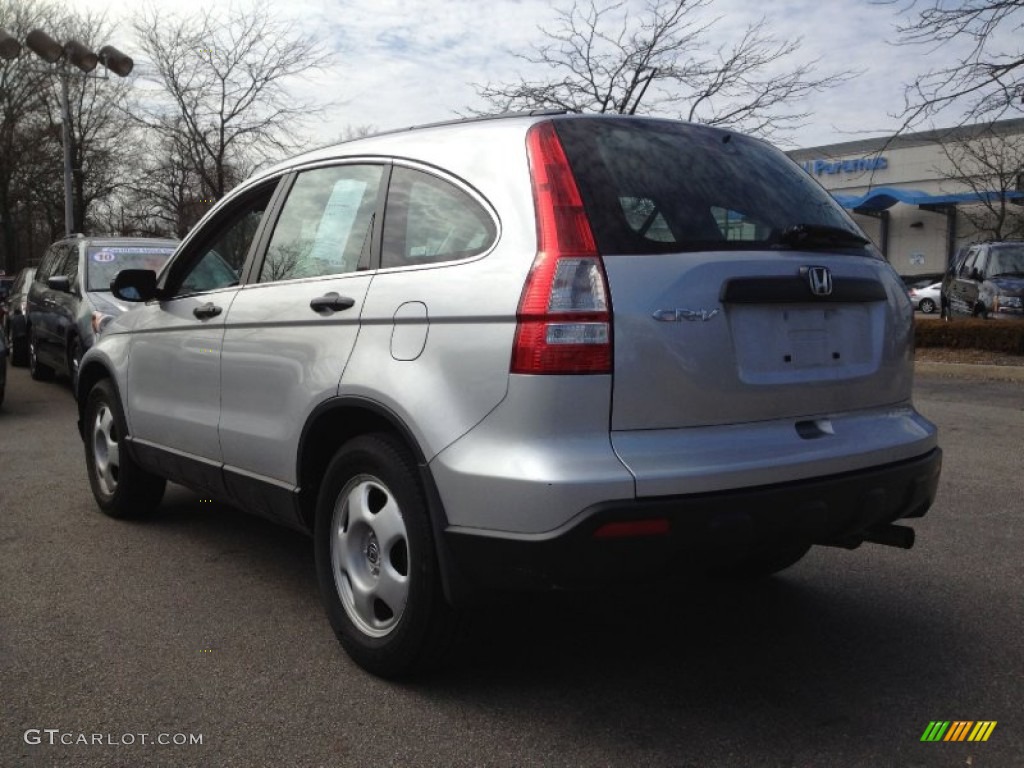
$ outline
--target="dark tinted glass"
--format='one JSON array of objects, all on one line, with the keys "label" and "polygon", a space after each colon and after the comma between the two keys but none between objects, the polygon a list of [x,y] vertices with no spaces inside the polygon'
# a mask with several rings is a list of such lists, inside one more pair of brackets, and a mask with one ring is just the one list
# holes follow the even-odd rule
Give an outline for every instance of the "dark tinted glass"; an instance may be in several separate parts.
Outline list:
[{"label": "dark tinted glass", "polygon": [[718,250],[755,249],[773,246],[784,230],[797,225],[834,227],[860,234],[857,227],[831,196],[782,152],[759,140],[691,124],[602,118],[579,118],[554,121],[576,179],[600,250],[610,254],[639,254],[711,249]]}]

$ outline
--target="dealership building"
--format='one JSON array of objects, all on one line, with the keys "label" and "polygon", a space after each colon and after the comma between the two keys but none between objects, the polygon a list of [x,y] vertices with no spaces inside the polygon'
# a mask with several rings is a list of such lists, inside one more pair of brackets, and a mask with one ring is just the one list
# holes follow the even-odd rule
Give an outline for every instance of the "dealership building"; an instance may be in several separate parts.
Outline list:
[{"label": "dealership building", "polygon": [[[1013,215],[1024,215],[1024,188],[1019,158],[1024,157],[1024,118],[993,123],[907,134],[894,137],[855,141],[792,151],[788,154],[831,193],[844,206],[900,274],[909,275],[943,272],[961,245],[988,238],[987,233],[979,232],[963,214],[969,205],[978,211],[986,200],[1008,199]],[[1003,158],[1016,157],[1018,165],[1009,174],[977,170],[970,181],[961,178],[969,164],[977,169],[977,160],[963,160],[964,147],[974,147],[972,154],[977,157],[981,146],[1005,148]]]}]

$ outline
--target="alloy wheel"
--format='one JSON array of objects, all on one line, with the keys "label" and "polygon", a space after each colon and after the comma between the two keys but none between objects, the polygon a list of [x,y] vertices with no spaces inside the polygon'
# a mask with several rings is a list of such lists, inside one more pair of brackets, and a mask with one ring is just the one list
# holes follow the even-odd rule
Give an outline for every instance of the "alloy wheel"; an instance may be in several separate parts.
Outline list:
[{"label": "alloy wheel", "polygon": [[111,496],[117,491],[120,466],[120,453],[119,438],[113,414],[107,404],[101,404],[96,412],[91,431],[91,436],[95,470],[96,477],[101,489],[106,494]]},{"label": "alloy wheel", "polygon": [[369,475],[359,475],[351,480],[340,493],[333,513],[330,546],[335,587],[342,604],[351,621],[367,636],[378,638],[388,635],[400,622],[409,598],[410,579],[408,535],[401,510],[395,497],[381,481]]}]

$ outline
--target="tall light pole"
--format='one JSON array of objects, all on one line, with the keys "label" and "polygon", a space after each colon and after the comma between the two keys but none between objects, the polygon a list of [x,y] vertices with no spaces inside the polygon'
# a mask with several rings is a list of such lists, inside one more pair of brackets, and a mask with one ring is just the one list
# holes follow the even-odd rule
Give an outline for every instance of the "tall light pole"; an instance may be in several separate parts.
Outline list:
[{"label": "tall light pole", "polygon": [[[110,45],[103,46],[97,54],[76,40],[69,40],[62,45],[40,29],[34,29],[27,34],[25,41],[26,46],[47,63],[57,66],[56,73],[60,80],[61,91],[62,135],[64,170],[65,214],[65,231],[69,236],[74,228],[72,177],[72,145],[69,83],[72,76],[89,77],[99,62],[108,70],[123,78],[133,70],[133,60]],[[20,52],[20,43],[4,31],[0,29],[0,56],[10,59],[18,56]],[[80,71],[72,71],[72,66]]]}]

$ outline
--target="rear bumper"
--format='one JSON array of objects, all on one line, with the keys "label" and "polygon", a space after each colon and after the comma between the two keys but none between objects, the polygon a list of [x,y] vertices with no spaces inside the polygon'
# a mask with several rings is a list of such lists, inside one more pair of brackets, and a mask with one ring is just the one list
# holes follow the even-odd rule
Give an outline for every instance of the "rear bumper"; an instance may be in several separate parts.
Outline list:
[{"label": "rear bumper", "polygon": [[[903,518],[923,517],[935,499],[941,466],[941,450],[936,448],[921,457],[873,468],[815,479],[722,492],[605,502],[588,508],[568,525],[544,535],[500,534],[450,526],[444,535],[459,574],[472,584],[487,588],[508,589],[578,588],[634,578],[651,579],[680,569],[701,568],[730,561],[767,542],[788,541],[855,547],[867,530]],[[650,533],[626,538],[594,537],[597,531],[610,532],[609,524],[655,520]]]}]

